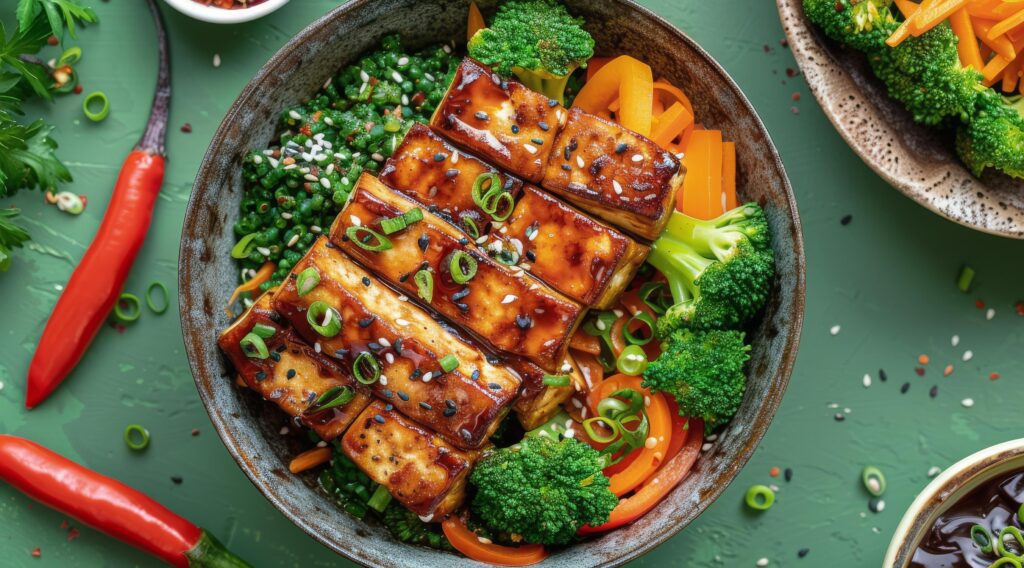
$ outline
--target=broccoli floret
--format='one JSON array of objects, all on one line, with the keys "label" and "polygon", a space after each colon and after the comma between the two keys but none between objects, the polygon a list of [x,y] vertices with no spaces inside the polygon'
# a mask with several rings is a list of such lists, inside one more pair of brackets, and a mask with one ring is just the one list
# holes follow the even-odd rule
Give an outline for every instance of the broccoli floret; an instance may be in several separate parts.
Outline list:
[{"label": "broccoli floret", "polygon": [[1024,178],[1024,97],[1005,97],[991,90],[987,90],[978,98],[976,110],[969,123],[960,127],[957,134],[957,151],[963,161],[976,176],[980,176],[985,168],[989,167],[998,169],[1013,177]]},{"label": "broccoli floret", "polygon": [[858,50],[868,52],[885,47],[885,41],[899,25],[891,11],[892,0],[804,0],[804,11],[809,20],[819,27],[833,40]]},{"label": "broccoli floret", "polygon": [[499,73],[506,76],[513,74],[528,87],[564,104],[565,85],[573,71],[586,65],[587,60],[593,55],[594,39],[582,28],[583,20],[570,15],[564,6],[556,0],[509,0],[500,6],[490,26],[475,33],[468,43],[468,54],[483,63],[491,66]]},{"label": "broccoli floret", "polygon": [[439,524],[422,522],[417,514],[404,507],[396,501],[392,501],[383,513],[383,522],[395,538],[402,542],[430,547],[435,549],[450,551],[454,549],[443,533]]},{"label": "broccoli floret", "polygon": [[657,334],[662,337],[681,327],[701,329],[738,327],[751,318],[765,304],[774,272],[774,258],[770,245],[770,235],[763,211],[756,203],[748,203],[727,212],[718,218],[706,221],[693,218],[679,212],[674,212],[665,230],[652,246],[648,261],[666,277],[675,303],[657,322]]},{"label": "broccoli floret", "polygon": [[519,536],[527,542],[549,545],[563,545],[572,541],[578,529],[585,524],[596,525],[606,522],[619,499],[609,490],[609,479],[601,472],[607,460],[583,441],[551,433],[559,430],[550,426],[567,416],[561,414],[547,424],[531,432],[518,444],[492,451],[478,462],[469,479],[477,489],[470,508],[490,529]]},{"label": "broccoli floret", "polygon": [[749,346],[745,345],[743,332],[722,330],[698,331],[684,329],[674,332],[663,344],[663,353],[644,370],[642,385],[654,392],[666,392],[678,400],[680,416],[701,417],[709,429],[726,422],[733,417],[741,402],[746,388],[746,377],[743,369],[749,357]]},{"label": "broccoli floret", "polygon": [[984,88],[980,82],[982,75],[970,67],[963,67],[960,63],[957,47],[958,39],[948,24],[944,23],[917,37],[909,37],[895,47],[879,50],[868,57],[875,74],[884,82],[891,97],[901,102],[913,116],[915,121],[927,124],[937,124],[950,117],[966,121],[974,109],[977,96]]}]

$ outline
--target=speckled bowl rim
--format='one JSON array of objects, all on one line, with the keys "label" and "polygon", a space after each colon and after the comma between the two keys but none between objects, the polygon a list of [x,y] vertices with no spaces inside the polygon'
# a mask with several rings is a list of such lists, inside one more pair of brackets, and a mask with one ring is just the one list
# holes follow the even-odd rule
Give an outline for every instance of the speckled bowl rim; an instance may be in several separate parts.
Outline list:
[{"label": "speckled bowl rim", "polygon": [[[973,220],[956,211],[956,207],[952,205],[943,206],[937,203],[936,192],[929,191],[926,182],[902,177],[879,161],[872,158],[869,150],[856,139],[854,132],[843,123],[844,116],[836,111],[831,100],[838,92],[855,92],[859,102],[867,113],[879,114],[878,110],[867,97],[863,96],[847,72],[830,75],[843,83],[841,87],[830,87],[817,81],[807,81],[809,88],[818,101],[823,112],[850,148],[876,173],[893,187],[914,201],[936,214],[966,227],[989,234],[1015,239],[1024,239],[1024,209],[1018,212],[1019,221],[1007,228],[992,227],[984,224],[985,215]],[[809,69],[824,74],[830,64],[839,66],[832,54],[820,41],[821,35],[809,25],[803,12],[801,0],[776,0],[781,22],[791,51],[798,65],[806,76]],[[980,197],[976,186],[986,187],[984,182],[974,177],[955,155],[941,186],[964,194],[966,200],[979,207],[984,203],[995,210],[1004,205],[998,198],[991,195]],[[805,31],[812,40],[801,41],[797,34]],[[895,139],[895,129],[886,126]],[[1020,191],[1024,193],[1024,181],[1020,181]],[[929,128],[914,123],[913,128]],[[787,17],[796,23],[792,25],[787,24]]]},{"label": "speckled bowl rim", "polygon": [[[734,93],[769,144],[762,149],[762,161],[770,161],[780,174],[782,189],[781,205],[793,214],[788,217],[793,235],[793,280],[795,284],[790,315],[791,323],[785,330],[787,341],[771,383],[774,387],[759,403],[759,410],[744,447],[737,453],[732,472],[723,474],[724,482],[717,484],[704,494],[691,518],[680,517],[658,525],[658,530],[645,533],[646,538],[615,556],[608,556],[594,566],[607,567],[620,566],[639,557],[667,541],[700,515],[720,496],[751,457],[770,426],[789,382],[798,352],[804,317],[806,276],[806,263],[800,218],[791,184],[773,140],[751,104],[735,82],[716,60],[687,35],[666,20],[631,0],[611,0],[641,14],[682,42],[705,62]],[[239,94],[212,138],[202,163],[210,162],[217,148],[224,144],[231,124],[242,110],[237,103],[255,95],[262,83],[286,57],[289,52],[319,33],[321,28],[334,18],[343,17],[346,12],[363,8],[375,0],[353,0],[333,9],[304,28],[268,60]],[[246,462],[230,432],[230,427],[221,415],[209,411],[210,397],[200,386],[199,394],[216,430],[232,457],[257,489],[288,519],[321,544],[356,563],[368,565],[356,552],[339,547],[302,518],[301,512],[292,510],[259,479]],[[185,345],[192,373],[199,387],[200,377],[191,343],[185,335]],[[183,323],[188,319],[187,303],[178,299]],[[194,191],[190,196],[186,211],[192,210],[197,195]],[[179,282],[179,294],[186,294],[187,287]],[[183,244],[187,229],[183,228]],[[183,335],[188,333],[183,324]]]},{"label": "speckled bowl rim", "polygon": [[949,467],[929,483],[908,508],[897,528],[888,548],[883,565],[888,568],[906,568],[912,558],[913,553],[925,534],[933,525],[936,519],[968,492],[996,476],[1016,470],[1024,469],[1024,437],[992,446],[972,454]]}]

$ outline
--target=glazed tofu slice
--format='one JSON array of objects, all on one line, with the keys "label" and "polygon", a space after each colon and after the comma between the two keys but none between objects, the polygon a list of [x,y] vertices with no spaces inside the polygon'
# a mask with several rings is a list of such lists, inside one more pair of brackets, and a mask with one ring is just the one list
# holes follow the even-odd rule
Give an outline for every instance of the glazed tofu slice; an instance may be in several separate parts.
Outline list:
[{"label": "glazed tofu slice", "polygon": [[[338,216],[330,232],[331,241],[370,270],[413,298],[418,299],[497,350],[525,357],[543,368],[554,371],[564,358],[569,340],[584,312],[583,307],[517,268],[510,268],[493,260],[460,232],[427,211],[421,220],[386,236],[391,247],[381,251],[361,241],[372,230],[381,235],[383,220],[396,218],[418,207],[416,203],[386,187],[370,175],[364,174],[359,180],[346,206]],[[458,282],[453,265],[460,256],[457,270],[464,271],[475,264],[475,274],[463,283]],[[425,292],[422,278],[429,278],[429,294]]]},{"label": "glazed tofu slice", "polygon": [[676,192],[682,182],[679,160],[671,153],[663,150],[653,142],[610,121],[574,109],[569,111],[568,118],[555,143],[554,151],[550,154],[541,185],[586,211],[647,240],[655,240],[664,228],[672,211]]},{"label": "glazed tofu slice", "polygon": [[[379,373],[379,378],[370,385],[374,394],[392,404],[405,415],[445,437],[451,443],[464,449],[479,448],[506,414],[520,387],[520,380],[506,369],[489,362],[488,356],[476,346],[460,338],[422,309],[397,293],[346,256],[322,237],[295,267],[274,298],[274,307],[313,348],[333,357],[355,373],[357,359],[359,375],[368,382]],[[322,324],[317,309],[333,308],[332,317],[339,317],[341,324],[336,334],[326,337],[309,324],[309,319]],[[319,282],[304,294],[299,294],[297,275],[308,269],[319,277]],[[454,360],[456,366],[445,372],[441,359]],[[313,318],[308,311],[315,304]]]},{"label": "glazed tofu slice", "polygon": [[584,305],[602,309],[611,306],[631,280],[649,252],[649,248],[622,232],[592,218],[545,192],[527,185],[507,222],[489,235],[493,242],[488,247],[488,253],[504,253],[519,261],[521,266],[560,292]]},{"label": "glazed tofu slice", "polygon": [[551,375],[530,362],[522,360],[512,360],[508,362],[509,367],[518,374],[523,382],[523,386],[520,397],[513,406],[517,418],[525,430],[531,430],[542,425],[558,412],[561,406],[565,402],[576,392],[583,388],[584,381],[579,367],[571,355],[568,355],[556,375],[569,377],[569,384],[565,386],[552,386],[543,384],[544,376]]},{"label": "glazed tofu slice", "polygon": [[422,204],[425,208],[466,232],[474,239],[488,232],[492,218],[473,200],[472,187],[481,174],[498,174],[502,188],[514,198],[518,196],[523,183],[514,177],[501,173],[493,167],[470,155],[460,152],[424,125],[417,123],[412,126],[399,146],[380,171],[379,180],[391,188]]},{"label": "glazed tofu slice", "polygon": [[[271,292],[260,297],[240,318],[221,334],[218,343],[246,385],[265,399],[274,403],[289,415],[298,418],[324,440],[331,440],[342,434],[355,418],[372,400],[368,389],[357,383],[348,370],[322,355],[298,338],[272,309]],[[325,393],[335,388],[350,389],[353,396],[348,403],[316,413],[314,403]],[[263,340],[267,350],[266,357],[242,346],[243,340],[256,326],[263,326],[256,330],[264,335],[273,333]]]},{"label": "glazed tofu slice", "polygon": [[541,180],[556,135],[566,118],[567,112],[557,102],[514,81],[506,81],[486,66],[467,57],[462,61],[449,88],[432,118],[431,127],[461,147],[489,162],[528,181],[536,183]]},{"label": "glazed tofu slice", "polygon": [[375,482],[385,487],[397,501],[422,517],[440,520],[444,515],[457,509],[464,501],[467,476],[478,456],[478,451],[464,451],[450,445],[434,433],[410,420],[397,411],[391,403],[376,401],[365,409],[341,440],[341,451]]}]

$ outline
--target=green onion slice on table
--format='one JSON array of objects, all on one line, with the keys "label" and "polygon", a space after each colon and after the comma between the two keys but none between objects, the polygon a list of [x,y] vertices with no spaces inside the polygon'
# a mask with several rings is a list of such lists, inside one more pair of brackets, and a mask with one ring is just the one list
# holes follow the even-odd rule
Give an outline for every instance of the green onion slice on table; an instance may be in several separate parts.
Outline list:
[{"label": "green onion slice on table", "polygon": [[147,429],[137,424],[131,424],[124,429],[123,438],[127,446],[134,451],[140,451],[148,447],[150,439],[150,434]]},{"label": "green onion slice on table", "polygon": [[745,497],[745,503],[752,509],[760,511],[764,511],[768,509],[773,505],[775,497],[774,491],[770,488],[764,485],[753,485],[747,491]]},{"label": "green onion slice on table", "polygon": [[[154,281],[146,288],[145,298],[147,306],[152,312],[159,315],[166,312],[170,305],[170,297],[169,292],[165,284],[159,281]],[[153,292],[158,292],[161,297],[158,303],[154,298],[158,295]]]},{"label": "green onion slice on table", "polygon": [[131,323],[139,319],[141,315],[141,303],[138,297],[129,293],[122,293],[114,305],[114,315],[117,320],[122,323]]}]

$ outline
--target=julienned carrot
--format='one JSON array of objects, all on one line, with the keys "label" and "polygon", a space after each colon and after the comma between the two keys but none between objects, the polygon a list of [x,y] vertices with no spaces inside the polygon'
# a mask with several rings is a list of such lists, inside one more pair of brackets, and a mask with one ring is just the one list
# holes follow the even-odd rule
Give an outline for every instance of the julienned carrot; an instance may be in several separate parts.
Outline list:
[{"label": "julienned carrot", "polygon": [[619,107],[617,112],[618,122],[623,126],[645,136],[649,135],[651,127],[653,92],[653,80],[651,70],[649,66],[627,55],[614,58],[597,70],[576,96],[573,106],[594,114],[600,114],[607,111],[612,102],[619,98]]},{"label": "julienned carrot", "polygon": [[736,186],[736,160],[735,143],[730,141],[723,142],[722,181],[724,201],[724,207],[723,212],[731,210],[737,207]]},{"label": "julienned carrot", "polygon": [[1002,83],[1001,85],[1003,92],[1011,92],[1015,90],[1019,79],[1017,66],[1012,64],[1007,66],[1002,75]]},{"label": "julienned carrot", "polygon": [[904,19],[908,19],[918,8],[918,4],[915,3],[909,0],[894,0],[894,2],[900,11],[904,18]]},{"label": "julienned carrot", "polygon": [[911,29],[911,35],[916,37],[921,35],[947,19],[951,14],[965,6],[969,0],[938,0],[926,9],[922,9],[920,15],[914,19]]},{"label": "julienned carrot", "polygon": [[662,113],[658,118],[657,124],[653,127],[650,136],[651,140],[663,147],[665,147],[682,134],[683,130],[693,123],[694,116],[679,102],[674,102],[671,106]]},{"label": "julienned carrot", "polygon": [[923,1],[915,6],[908,1],[909,6],[898,4],[899,9],[904,13],[905,20],[893,33],[886,41],[887,45],[894,47],[898,45],[908,37],[910,37],[915,25],[917,18],[919,18],[923,11],[927,10],[933,2],[932,0],[921,0]]},{"label": "julienned carrot", "polygon": [[329,447],[318,447],[306,451],[298,455],[292,459],[289,465],[289,472],[296,474],[311,469],[329,461],[332,455],[332,449]]},{"label": "julienned carrot", "polygon": [[1024,10],[1020,10],[1014,14],[998,22],[990,29],[988,38],[992,39],[1008,32],[1012,29],[1024,23]]},{"label": "julienned carrot", "polygon": [[984,65],[978,45],[978,42],[968,13],[964,7],[950,15],[950,22],[952,29],[959,39],[957,46],[960,59],[965,65],[969,65],[979,72],[983,69]]},{"label": "julienned carrot", "polygon": [[467,42],[475,35],[475,33],[486,26],[484,19],[477,5],[474,1],[471,1],[468,9],[467,28]]},{"label": "julienned carrot", "polygon": [[228,315],[231,316],[231,307],[241,294],[247,292],[256,292],[262,284],[270,279],[276,267],[275,263],[269,262],[264,263],[252,278],[241,284],[235,289],[229,299],[228,304],[225,309]]},{"label": "julienned carrot", "polygon": [[974,18],[973,23],[975,34],[982,43],[989,47],[1000,56],[1009,61],[1015,60],[1016,52],[1013,43],[1010,39],[1004,36],[999,36],[993,39],[988,39],[989,32],[995,23],[994,21],[978,18]]},{"label": "julienned carrot", "polygon": [[701,219],[711,219],[721,214],[722,172],[723,149],[721,131],[715,130],[694,131],[683,159],[686,170],[681,200],[677,197],[677,208],[687,215]]},{"label": "julienned carrot", "polygon": [[663,79],[660,79],[654,82],[653,86],[656,95],[663,93],[667,94],[677,101],[681,103],[691,115],[695,115],[692,105],[689,99],[681,89],[669,83]]}]

